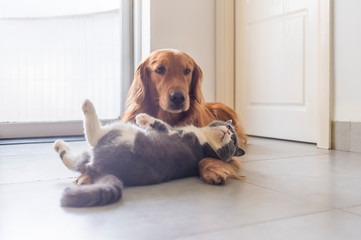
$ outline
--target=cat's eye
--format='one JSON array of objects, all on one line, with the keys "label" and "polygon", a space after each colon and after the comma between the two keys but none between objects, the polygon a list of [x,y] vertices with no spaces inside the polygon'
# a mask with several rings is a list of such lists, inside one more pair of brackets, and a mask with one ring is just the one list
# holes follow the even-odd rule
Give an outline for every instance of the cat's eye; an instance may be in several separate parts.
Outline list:
[{"label": "cat's eye", "polygon": [[186,75],[187,75],[192,71],[188,68],[187,68],[182,72]]},{"label": "cat's eye", "polygon": [[230,131],[232,129],[231,125],[227,125],[227,127]]},{"label": "cat's eye", "polygon": [[164,66],[161,66],[159,67],[154,71],[159,74],[164,74],[166,70]]}]

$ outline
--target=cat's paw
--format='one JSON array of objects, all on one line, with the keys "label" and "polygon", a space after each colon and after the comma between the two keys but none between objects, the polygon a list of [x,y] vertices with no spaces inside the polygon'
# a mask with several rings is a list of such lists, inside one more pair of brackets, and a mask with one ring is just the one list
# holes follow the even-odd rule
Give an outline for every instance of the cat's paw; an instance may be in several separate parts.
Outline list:
[{"label": "cat's paw", "polygon": [[55,141],[53,145],[53,149],[58,153],[61,159],[62,159],[65,154],[70,152],[70,148],[68,144],[63,141],[64,140],[58,139],[60,140]]},{"label": "cat's paw", "polygon": [[86,99],[86,101],[85,99],[82,105],[82,108],[84,115],[92,114],[95,113],[95,109],[94,106],[90,100]]},{"label": "cat's paw", "polygon": [[139,114],[135,117],[136,121],[136,124],[139,126],[144,127],[148,127],[155,122],[155,119],[147,114],[143,113],[140,114]]}]

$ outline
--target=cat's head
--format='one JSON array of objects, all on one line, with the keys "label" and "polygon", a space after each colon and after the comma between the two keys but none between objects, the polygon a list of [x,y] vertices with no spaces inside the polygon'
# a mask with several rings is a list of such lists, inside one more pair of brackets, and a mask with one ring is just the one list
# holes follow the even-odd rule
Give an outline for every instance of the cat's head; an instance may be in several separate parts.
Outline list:
[{"label": "cat's head", "polygon": [[219,159],[225,162],[229,162],[233,156],[241,156],[245,154],[244,150],[238,146],[238,141],[237,136],[232,125],[232,119],[226,122],[217,120],[210,123],[207,127],[207,136],[209,144],[215,152]]}]

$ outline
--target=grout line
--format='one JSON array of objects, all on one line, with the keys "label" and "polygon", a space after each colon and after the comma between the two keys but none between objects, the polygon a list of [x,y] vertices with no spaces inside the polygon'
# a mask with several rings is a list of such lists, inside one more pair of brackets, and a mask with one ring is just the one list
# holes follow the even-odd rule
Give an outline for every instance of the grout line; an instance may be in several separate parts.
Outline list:
[{"label": "grout line", "polygon": [[330,155],[330,153],[321,153],[319,154],[311,154],[299,156],[291,156],[281,157],[277,157],[265,159],[249,160],[242,160],[241,158],[242,162],[241,163],[257,162],[261,161],[278,160],[289,159],[300,158],[305,157],[318,156]]},{"label": "grout line", "polygon": [[361,214],[359,214],[352,212],[347,211],[346,208],[339,208],[341,209],[337,209],[345,213],[350,214],[354,216],[360,217],[361,219]]},{"label": "grout line", "polygon": [[358,207],[361,206],[361,204],[357,204],[352,206],[346,207],[335,207],[326,205],[318,202],[312,201],[296,195],[280,191],[266,187],[258,185],[253,183],[247,182],[247,180],[243,180],[244,183],[258,187],[266,190],[275,192],[281,194],[286,195],[290,197],[311,203],[319,205],[330,209],[324,211],[338,210],[347,213],[349,213],[356,216],[361,217],[361,215],[359,214],[353,213],[346,210],[348,208]]},{"label": "grout line", "polygon": [[304,141],[291,140],[268,137],[260,136],[250,135],[246,135],[249,137],[250,141],[253,139],[256,141],[268,141],[277,142],[290,143],[299,144],[297,143],[304,145],[312,145],[317,146],[317,143],[306,142]]},{"label": "grout line", "polygon": [[35,183],[42,182],[53,181],[57,181],[69,179],[73,179],[77,177],[65,177],[63,178],[53,178],[45,179],[33,180],[27,181],[11,182],[4,182],[0,183],[0,187],[4,185],[11,185],[18,184]]},{"label": "grout line", "polygon": [[341,208],[341,209],[352,208],[357,207],[361,207],[361,203],[359,204],[358,204],[346,207]]},{"label": "grout line", "polygon": [[257,222],[237,225],[230,227],[221,228],[217,229],[213,229],[208,231],[201,232],[173,238],[174,240],[184,238],[184,237],[199,236],[206,234],[220,232],[225,230],[229,230],[246,227],[249,226],[257,225],[274,222],[290,219],[298,218],[301,217],[314,215],[318,214],[323,213],[334,211],[334,209],[330,209],[326,210],[323,210],[317,211],[310,213],[301,214],[293,216],[276,218],[274,219],[265,220]]},{"label": "grout line", "polygon": [[328,208],[328,210],[335,210],[339,208],[337,208],[320,203],[319,202],[311,201],[302,197],[291,194],[277,190],[266,187],[252,183],[251,183],[246,180],[247,178],[246,179],[242,181],[245,183],[254,186],[270,191],[280,194],[288,196],[296,199],[310,203],[319,205],[320,206]]}]

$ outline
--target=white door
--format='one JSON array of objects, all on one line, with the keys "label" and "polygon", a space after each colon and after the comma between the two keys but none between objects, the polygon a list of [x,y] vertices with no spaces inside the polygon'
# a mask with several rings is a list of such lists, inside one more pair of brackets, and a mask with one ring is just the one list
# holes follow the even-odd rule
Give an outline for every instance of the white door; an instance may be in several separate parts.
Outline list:
[{"label": "white door", "polygon": [[317,133],[317,115],[316,111],[317,103],[318,53],[318,0],[236,0],[236,108],[246,129],[247,134],[252,135],[316,143]]}]

